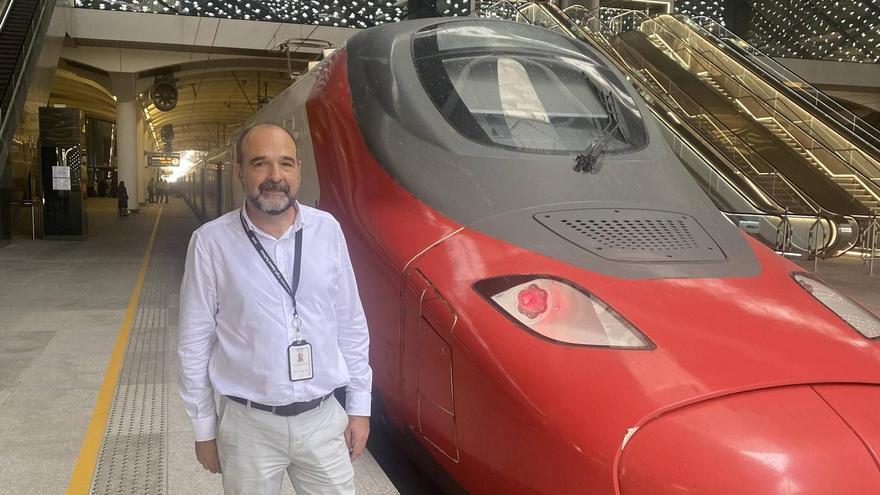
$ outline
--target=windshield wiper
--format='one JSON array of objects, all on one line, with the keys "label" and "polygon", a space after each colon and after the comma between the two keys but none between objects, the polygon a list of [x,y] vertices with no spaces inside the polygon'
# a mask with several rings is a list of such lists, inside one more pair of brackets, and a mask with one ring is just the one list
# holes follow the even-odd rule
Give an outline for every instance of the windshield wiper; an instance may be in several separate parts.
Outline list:
[{"label": "windshield wiper", "polygon": [[610,90],[601,92],[602,103],[610,120],[600,134],[593,139],[583,153],[576,156],[575,160],[574,171],[594,173],[598,172],[598,164],[600,159],[605,153],[609,139],[616,133],[619,127],[619,115],[615,98]]}]

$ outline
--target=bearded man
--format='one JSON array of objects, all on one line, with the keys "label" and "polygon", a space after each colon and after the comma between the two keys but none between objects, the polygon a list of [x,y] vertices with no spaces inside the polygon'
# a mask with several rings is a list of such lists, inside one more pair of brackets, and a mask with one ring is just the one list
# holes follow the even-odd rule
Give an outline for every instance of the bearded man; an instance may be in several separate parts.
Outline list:
[{"label": "bearded man", "polygon": [[[244,206],[198,228],[190,240],[180,298],[179,391],[194,430],[196,458],[207,471],[221,474],[225,494],[279,494],[285,470],[298,495],[355,494],[352,461],[362,454],[368,437],[372,374],[368,361],[368,332],[346,244],[340,226],[330,214],[297,203],[301,166],[293,137],[283,128],[273,124],[259,124],[242,131],[235,145],[236,170],[246,196]],[[336,400],[332,391],[345,386],[345,409]]]}]

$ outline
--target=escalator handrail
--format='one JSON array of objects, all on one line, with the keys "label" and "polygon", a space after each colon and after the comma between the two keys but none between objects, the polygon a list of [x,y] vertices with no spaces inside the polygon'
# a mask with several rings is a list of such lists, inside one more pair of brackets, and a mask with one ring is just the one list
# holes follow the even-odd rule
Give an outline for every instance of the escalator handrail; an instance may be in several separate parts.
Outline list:
[{"label": "escalator handrail", "polygon": [[[867,177],[836,150],[831,147],[822,139],[812,133],[810,129],[805,129],[793,121],[785,114],[777,110],[764,98],[757,94],[734,75],[730,74],[728,70],[721,67],[704,55],[702,51],[673,31],[652,18],[645,16],[647,19],[654,20],[653,24],[691,48],[691,53],[697,56],[705,64],[712,67],[729,78],[737,82],[737,85],[743,89],[754,98],[769,106],[775,114],[782,117],[786,123],[808,134],[818,144],[847,167],[853,176],[859,178],[866,190],[880,201],[880,194],[874,190],[877,186],[871,178]],[[778,121],[779,117],[773,116]],[[877,175],[880,176],[880,168]],[[817,160],[821,165],[821,160]]]},{"label": "escalator handrail", "polygon": [[0,17],[0,32],[2,32],[8,17],[11,11],[14,0],[5,0],[5,2],[0,8],[2,11],[2,17]]},{"label": "escalator handrail", "polygon": [[[871,150],[876,156],[880,157],[880,138],[873,140],[877,143],[869,143],[864,136],[880,136],[880,131],[841,105],[832,98],[768,55],[764,53],[709,17],[705,16],[698,16],[690,17],[677,14],[675,17],[696,28],[697,32],[710,40],[723,43],[725,39],[721,39],[705,26],[708,25],[722,33],[724,38],[731,40],[747,52],[749,61],[767,71],[768,76],[776,78],[789,93],[794,95],[800,100],[819,111],[829,119],[833,120],[846,129],[851,125],[861,131],[863,135],[852,133],[852,137]],[[816,98],[812,101],[804,95],[785,84],[786,81],[796,82],[801,89]],[[819,106],[824,106],[837,117],[824,110]],[[735,55],[744,56],[736,52]]]},{"label": "escalator handrail", "polygon": [[[740,148],[751,150],[763,166],[759,169],[751,160],[740,152],[736,150],[736,155],[747,164],[746,165],[760,174],[771,174],[778,178],[802,203],[810,208],[817,214],[822,213],[839,217],[839,214],[829,211],[814,201],[797,186],[781,173],[777,169],[722,123],[711,117],[711,113],[698,102],[682,92],[681,96],[686,97],[690,103],[701,110],[700,115],[691,115],[678,105],[680,111],[675,111],[679,116],[682,112],[687,119],[702,117],[708,121],[710,125],[721,133],[734,149]],[[641,81],[643,77],[639,72],[629,65],[625,58],[609,45],[608,49],[614,51],[616,59],[626,66],[626,71],[633,79]],[[579,7],[599,23],[600,27],[608,30],[607,26],[597,17],[593,13],[596,9],[590,10],[578,5],[568,8]],[[588,32],[576,22],[565,12],[559,9],[558,15],[564,15],[575,26],[588,36]],[[754,189],[760,190],[767,197],[773,196],[760,184],[748,179]],[[664,99],[662,95],[658,95],[646,85],[644,89],[660,102]],[[723,151],[719,150],[726,159],[735,164],[734,168],[741,170],[742,166],[736,165],[736,161]],[[700,131],[692,130],[694,134],[699,135]],[[674,97],[667,95],[671,99],[675,101]],[[780,210],[784,209],[777,203]],[[607,40],[603,33],[603,39]],[[768,172],[760,172],[764,169]],[[691,124],[686,124],[689,128]],[[732,141],[732,137],[736,142]]]}]

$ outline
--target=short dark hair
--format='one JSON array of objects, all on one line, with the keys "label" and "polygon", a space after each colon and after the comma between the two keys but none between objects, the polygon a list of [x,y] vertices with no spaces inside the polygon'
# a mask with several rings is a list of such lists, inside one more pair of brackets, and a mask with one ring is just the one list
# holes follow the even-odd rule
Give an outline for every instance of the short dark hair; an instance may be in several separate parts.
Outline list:
[{"label": "short dark hair", "polygon": [[236,163],[243,166],[243,143],[247,136],[254,130],[259,127],[267,126],[270,127],[274,127],[282,130],[289,136],[296,146],[295,139],[289,130],[282,126],[271,122],[263,122],[259,123],[253,124],[244,129],[235,141],[235,151]]}]

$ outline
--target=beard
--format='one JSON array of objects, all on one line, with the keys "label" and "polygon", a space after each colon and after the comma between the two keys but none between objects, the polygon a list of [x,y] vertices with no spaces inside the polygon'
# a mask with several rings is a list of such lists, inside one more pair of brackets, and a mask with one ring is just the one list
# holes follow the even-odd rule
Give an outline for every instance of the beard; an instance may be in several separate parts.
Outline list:
[{"label": "beard", "polygon": [[295,205],[295,195],[291,193],[290,188],[284,181],[277,182],[268,180],[260,184],[258,194],[248,194],[248,199],[252,205],[261,211],[270,215],[280,215]]}]

